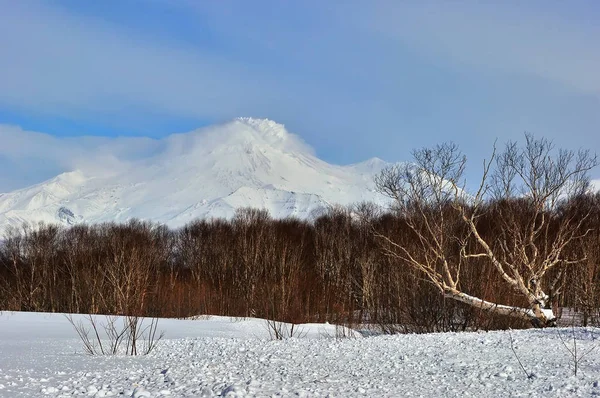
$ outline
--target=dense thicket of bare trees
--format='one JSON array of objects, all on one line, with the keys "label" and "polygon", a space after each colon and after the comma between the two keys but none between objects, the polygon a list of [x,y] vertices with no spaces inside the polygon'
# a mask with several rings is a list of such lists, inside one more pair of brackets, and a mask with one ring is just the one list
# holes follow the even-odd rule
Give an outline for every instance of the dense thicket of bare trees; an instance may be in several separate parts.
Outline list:
[{"label": "dense thicket of bare trees", "polygon": [[[261,210],[243,209],[231,220],[197,220],[178,230],[140,221],[123,224],[81,225],[68,228],[47,225],[12,231],[0,245],[0,310],[45,311],[184,317],[202,314],[263,317],[296,323],[309,322],[371,323],[388,332],[414,331],[418,332],[528,326],[526,321],[487,311],[485,306],[469,305],[444,295],[425,273],[411,261],[432,261],[430,252],[422,248],[428,244],[420,234],[426,220],[420,212],[439,211],[433,215],[444,217],[444,236],[463,236],[462,240],[448,239],[439,241],[445,257],[452,264],[452,279],[461,290],[487,302],[528,308],[528,298],[508,284],[488,256],[464,256],[478,248],[478,238],[466,229],[461,211],[449,205],[434,209],[424,207],[416,214],[384,212],[372,205],[365,204],[349,209],[334,209],[311,222],[292,219],[274,220]],[[584,314],[586,322],[597,322],[600,305],[600,201],[599,195],[581,195],[560,205],[551,226],[536,237],[537,247],[551,249],[564,219],[572,220],[578,239],[571,240],[561,249],[566,258],[583,259],[566,267],[560,264],[541,277],[538,283],[544,286],[554,283],[550,300],[557,305],[576,308]],[[532,210],[521,200],[487,201],[477,212],[477,232],[486,242],[502,235],[503,223],[515,223],[527,231]],[[396,254],[396,244],[415,254],[412,259]],[[470,215],[474,209],[464,208]]]}]

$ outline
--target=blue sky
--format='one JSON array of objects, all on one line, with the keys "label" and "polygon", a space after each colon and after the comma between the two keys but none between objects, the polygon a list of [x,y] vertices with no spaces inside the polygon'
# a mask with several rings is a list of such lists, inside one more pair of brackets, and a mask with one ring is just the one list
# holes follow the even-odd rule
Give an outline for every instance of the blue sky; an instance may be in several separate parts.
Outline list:
[{"label": "blue sky", "polygon": [[[65,157],[84,146],[94,153],[94,143],[107,141],[80,137],[87,136],[157,138],[242,116],[267,117],[283,124],[313,147],[320,158],[343,165],[376,156],[389,161],[409,160],[411,149],[451,140],[459,144],[472,162],[468,172],[475,177],[483,158],[489,154],[494,140],[521,139],[525,131],[553,139],[558,147],[600,149],[600,4],[596,1],[370,1],[346,0],[313,1],[77,0],[0,0],[0,140],[1,192],[37,182],[77,166],[82,156]],[[130,156],[128,151],[120,151],[118,156]]]}]

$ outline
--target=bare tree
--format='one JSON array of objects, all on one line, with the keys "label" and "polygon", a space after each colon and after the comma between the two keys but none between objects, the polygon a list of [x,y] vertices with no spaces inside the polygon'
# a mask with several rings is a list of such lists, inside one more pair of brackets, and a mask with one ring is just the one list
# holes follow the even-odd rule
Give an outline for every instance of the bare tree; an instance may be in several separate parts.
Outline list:
[{"label": "bare tree", "polygon": [[[588,215],[565,208],[565,203],[576,203],[572,199],[587,192],[589,185],[588,171],[598,164],[597,157],[588,151],[555,150],[552,142],[526,134],[524,148],[510,141],[501,153],[493,152],[490,161],[484,162],[482,179],[474,195],[469,195],[465,190],[464,174],[466,158],[453,143],[413,151],[414,163],[393,166],[384,170],[375,180],[379,191],[393,199],[394,210],[408,227],[417,243],[406,244],[381,233],[375,233],[383,241],[386,254],[400,259],[411,267],[417,270],[445,296],[484,310],[528,320],[538,327],[554,325],[555,317],[550,307],[551,298],[559,294],[560,269],[585,260],[567,247],[578,242],[589,232],[581,227]],[[511,288],[515,295],[511,303],[488,302],[485,297],[477,297],[464,290],[461,281],[461,267],[483,260],[491,266],[496,276]],[[480,219],[491,214],[494,221],[492,231],[484,230]]]}]

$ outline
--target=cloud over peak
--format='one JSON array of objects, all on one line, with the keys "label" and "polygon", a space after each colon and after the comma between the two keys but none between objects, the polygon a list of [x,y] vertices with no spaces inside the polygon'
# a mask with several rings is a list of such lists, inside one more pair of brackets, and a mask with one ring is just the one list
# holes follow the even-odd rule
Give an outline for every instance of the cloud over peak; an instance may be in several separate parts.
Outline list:
[{"label": "cloud over peak", "polygon": [[[245,117],[183,133],[172,134],[160,139],[155,139],[144,137],[102,137],[94,136],[58,137],[43,133],[27,131],[15,126],[0,125],[0,164],[5,164],[5,168],[16,170],[12,173],[5,175],[4,180],[0,179],[0,192],[5,192],[43,181],[59,173],[76,170],[95,175],[104,175],[123,170],[138,161],[150,161],[154,158],[170,158],[209,151],[219,148],[253,145],[268,145],[289,153],[302,153],[311,155],[315,152],[298,136],[287,131],[283,125],[268,119]],[[21,165],[25,163],[29,164],[25,170]]]}]

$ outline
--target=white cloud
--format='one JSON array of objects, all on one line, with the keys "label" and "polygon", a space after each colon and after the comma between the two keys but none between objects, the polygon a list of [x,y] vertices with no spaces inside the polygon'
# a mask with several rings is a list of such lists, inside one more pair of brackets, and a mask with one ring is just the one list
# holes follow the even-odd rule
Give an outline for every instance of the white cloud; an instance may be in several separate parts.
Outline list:
[{"label": "white cloud", "polygon": [[420,52],[426,52],[460,64],[466,64],[502,73],[532,75],[566,85],[577,91],[600,96],[600,52],[597,44],[600,31],[596,17],[586,19],[586,7],[593,13],[597,5],[593,2],[550,2],[546,1],[516,2],[429,1],[405,2],[376,2],[380,7],[372,7],[373,12],[357,21],[384,36],[391,38]]},{"label": "white cloud", "polygon": [[78,170],[95,177],[134,168],[143,163],[156,163],[172,161],[174,157],[187,156],[190,160],[218,147],[227,147],[233,145],[244,145],[246,138],[251,140],[241,122],[254,128],[264,142],[288,152],[313,153],[313,149],[298,136],[289,132],[281,125],[269,120],[247,119],[242,122],[233,121],[188,132],[172,134],[160,139],[153,139],[145,137],[118,137],[114,138],[89,136],[67,137],[57,137],[47,134],[29,131],[14,126],[0,125],[0,167],[11,172],[0,175],[0,193],[7,192],[49,179],[63,172]]},{"label": "white cloud", "polygon": [[83,137],[57,137],[47,134],[28,131],[12,126],[0,125],[0,164],[5,171],[0,179],[0,192],[5,192],[43,181],[60,173],[77,169],[95,174],[104,173],[109,173],[114,170],[122,170],[129,165],[130,161],[149,156],[161,149],[162,141],[141,137],[124,137],[114,138],[81,136]]},{"label": "white cloud", "polygon": [[[372,3],[351,2],[340,8],[313,3],[306,6],[272,7],[226,3],[222,5],[189,3],[220,36],[230,38],[239,46],[266,50],[253,59],[251,54],[241,58],[153,36],[85,16],[76,15],[42,2],[23,0],[3,3],[0,15],[0,51],[5,61],[0,63],[0,106],[82,118],[118,113],[123,119],[141,109],[172,116],[225,119],[242,114],[261,115],[292,107],[299,102],[315,101],[318,107],[338,100],[346,104],[355,84],[375,89],[367,101],[392,99],[403,61],[395,55],[402,46],[437,57],[440,64],[456,62],[507,74],[535,75],[569,86],[578,92],[600,94],[600,55],[595,41],[600,34],[598,26],[560,19],[550,13],[540,14],[538,10],[552,8],[545,5],[534,10],[522,6],[465,2],[407,2],[381,1]],[[287,62],[288,70],[279,70],[279,61]]]},{"label": "white cloud", "polygon": [[265,81],[259,82],[248,77],[242,65],[235,65],[214,55],[170,42],[161,42],[145,39],[121,28],[89,18],[75,16],[40,3],[23,0],[16,2],[4,2],[0,16],[0,50],[3,60],[0,64],[0,105],[58,115],[105,114],[118,111],[124,107],[141,107],[176,116],[221,116],[246,104],[259,89],[268,98],[269,88]]}]

